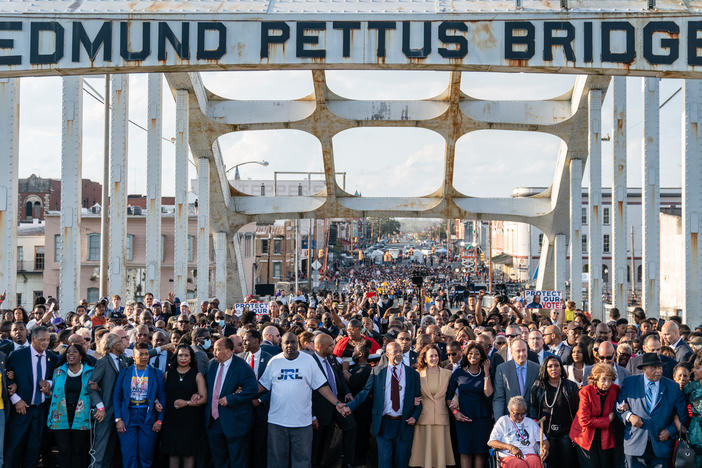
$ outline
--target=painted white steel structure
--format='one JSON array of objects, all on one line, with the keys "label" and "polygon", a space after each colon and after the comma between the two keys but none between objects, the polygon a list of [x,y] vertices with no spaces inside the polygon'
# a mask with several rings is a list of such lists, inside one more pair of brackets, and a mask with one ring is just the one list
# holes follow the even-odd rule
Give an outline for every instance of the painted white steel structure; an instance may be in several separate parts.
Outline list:
[{"label": "painted white steel structure", "polygon": [[[240,297],[242,288],[236,231],[247,223],[280,219],[358,218],[376,215],[518,221],[534,225],[545,234],[537,287],[547,289],[581,282],[581,181],[589,157],[589,258],[601,257],[601,107],[613,75],[649,76],[644,81],[644,244],[647,314],[657,316],[658,220],[658,77],[702,78],[702,0],[584,0],[579,2],[456,0],[293,1],[289,0],[210,1],[40,0],[29,1],[0,1],[0,108],[0,134],[7,143],[0,147],[0,162],[10,170],[0,175],[0,289],[13,290],[17,174],[18,76],[118,73],[112,76],[110,247],[109,292],[124,292],[125,272],[128,74],[134,72],[164,72],[176,105],[176,153],[175,294],[185,298],[187,271],[187,165],[190,152],[197,164],[201,208],[198,212],[198,258],[205,263],[209,257],[209,233],[215,233],[216,292],[227,305]],[[438,133],[446,141],[442,184],[422,197],[356,197],[344,191],[337,183],[332,138],[343,131],[360,127],[419,127]],[[551,186],[537,195],[518,198],[478,198],[465,196],[453,186],[456,142],[465,134],[483,129],[544,132],[562,139]],[[309,133],[321,142],[325,185],[319,193],[296,196],[259,197],[239,192],[228,182],[217,138],[233,131],[292,129]],[[417,100],[353,100],[334,94],[327,85],[325,69],[414,69],[451,71],[448,88],[434,98]],[[226,99],[205,88],[198,70],[311,69],[314,92],[298,100],[250,101]],[[478,99],[460,89],[462,71],[581,73],[568,93],[545,100],[492,101]],[[155,75],[149,81],[149,180],[155,183],[149,194],[149,210],[157,210],[160,193],[160,92]],[[702,204],[698,188],[686,191],[686,281],[699,285],[699,246],[697,242]],[[685,182],[699,180],[699,141],[695,135],[700,88],[686,83]],[[625,195],[623,128],[615,133],[615,201]],[[161,227],[152,219],[147,250],[149,278],[156,282]],[[601,317],[601,267],[590,264],[592,315]],[[615,84],[615,122],[626,120],[623,79]],[[697,292],[689,297],[684,319],[691,324],[702,320]],[[624,212],[616,220],[614,238],[620,243],[626,238]],[[197,276],[198,299],[207,297],[209,278]],[[624,255],[616,255],[614,271],[625,271]],[[566,278],[566,250],[570,250],[570,278]],[[70,271],[73,255],[65,260],[66,271]]]}]

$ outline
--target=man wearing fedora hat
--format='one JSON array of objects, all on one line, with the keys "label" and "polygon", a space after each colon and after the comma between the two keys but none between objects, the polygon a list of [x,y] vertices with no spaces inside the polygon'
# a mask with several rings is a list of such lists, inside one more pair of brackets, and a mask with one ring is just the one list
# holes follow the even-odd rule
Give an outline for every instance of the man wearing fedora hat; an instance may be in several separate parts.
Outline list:
[{"label": "man wearing fedora hat", "polygon": [[618,399],[617,411],[625,425],[624,448],[628,468],[666,468],[672,453],[674,435],[676,430],[673,420],[676,413],[684,425],[688,418],[685,399],[677,384],[663,375],[663,363],[657,353],[645,353],[639,367],[644,373],[628,377],[624,380]]}]

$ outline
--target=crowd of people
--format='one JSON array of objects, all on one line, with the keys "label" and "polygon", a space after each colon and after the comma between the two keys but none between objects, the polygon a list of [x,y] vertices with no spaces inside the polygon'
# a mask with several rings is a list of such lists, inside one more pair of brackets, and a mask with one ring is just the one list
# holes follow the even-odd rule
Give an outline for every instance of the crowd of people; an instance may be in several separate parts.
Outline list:
[{"label": "crowd of people", "polygon": [[38,300],[30,312],[21,307],[4,311],[0,325],[0,440],[0,466],[15,467],[151,467],[312,467],[344,466],[482,468],[495,455],[504,468],[541,467],[669,467],[676,438],[682,436],[702,455],[702,327],[693,330],[675,317],[663,321],[636,308],[630,321],[611,308],[608,321],[598,321],[569,301],[561,311],[526,308],[520,298],[497,298],[488,306],[484,292],[450,303],[451,287],[440,275],[426,276],[421,286],[412,281],[410,273],[400,265],[379,278],[379,272],[356,269],[337,292],[280,294],[268,303],[268,312],[257,314],[245,307],[240,315],[215,299],[202,302],[195,311],[172,295],[159,301],[147,293],[142,301],[123,304],[119,296],[69,308],[52,298]]}]

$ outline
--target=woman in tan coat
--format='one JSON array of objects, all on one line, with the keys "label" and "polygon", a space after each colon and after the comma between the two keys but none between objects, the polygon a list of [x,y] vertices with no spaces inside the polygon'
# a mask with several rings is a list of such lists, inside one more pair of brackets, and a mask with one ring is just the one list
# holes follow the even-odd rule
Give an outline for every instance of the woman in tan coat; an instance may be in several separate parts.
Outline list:
[{"label": "woman in tan coat", "polygon": [[446,393],[451,376],[450,370],[439,367],[439,349],[434,345],[428,345],[421,350],[417,362],[417,370],[420,376],[422,411],[416,424],[410,462],[409,466],[419,466],[425,468],[442,468],[455,464],[451,443],[449,425],[449,414],[446,402]]}]

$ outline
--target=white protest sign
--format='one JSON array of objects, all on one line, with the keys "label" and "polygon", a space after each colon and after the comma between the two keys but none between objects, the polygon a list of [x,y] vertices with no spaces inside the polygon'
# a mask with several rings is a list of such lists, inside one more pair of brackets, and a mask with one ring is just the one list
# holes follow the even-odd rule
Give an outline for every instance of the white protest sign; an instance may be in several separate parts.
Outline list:
[{"label": "white protest sign", "polygon": [[245,308],[256,313],[257,316],[267,314],[269,313],[269,308],[268,303],[235,303],[234,306],[234,314],[240,317],[243,313]]},{"label": "white protest sign", "polygon": [[561,310],[563,307],[562,298],[563,300],[563,291],[547,290],[525,290],[525,303],[527,308],[544,309],[554,309]]}]

